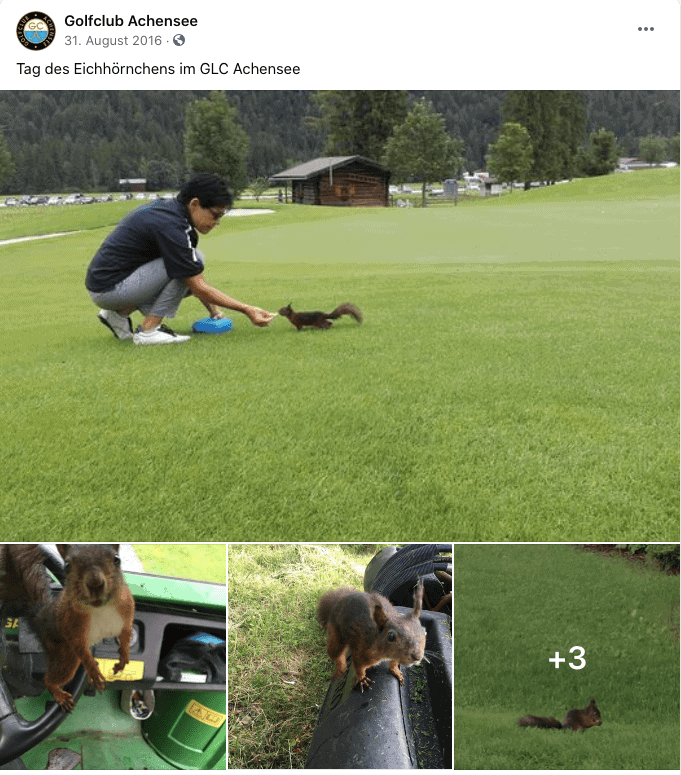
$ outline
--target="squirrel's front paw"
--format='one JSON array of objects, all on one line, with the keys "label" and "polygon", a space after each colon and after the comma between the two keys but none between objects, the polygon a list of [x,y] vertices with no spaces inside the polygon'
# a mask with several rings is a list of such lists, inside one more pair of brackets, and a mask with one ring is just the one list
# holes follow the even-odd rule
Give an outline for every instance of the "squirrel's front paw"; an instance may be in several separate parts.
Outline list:
[{"label": "squirrel's front paw", "polygon": [[121,660],[113,666],[113,673],[116,674],[123,671],[128,662],[127,660],[125,661]]},{"label": "squirrel's front paw", "polygon": [[372,679],[368,678],[366,674],[360,678],[356,679],[356,685],[359,684],[362,694],[365,688],[370,688],[371,684],[373,683]]},{"label": "squirrel's front paw", "polygon": [[404,684],[404,679],[399,667],[398,663],[391,663],[389,667],[389,672],[393,674],[398,680],[401,686]]},{"label": "squirrel's front paw", "polygon": [[92,683],[99,692],[103,692],[105,688],[106,684],[104,677],[99,670],[95,673],[89,675],[90,683]]},{"label": "squirrel's front paw", "polygon": [[72,698],[71,694],[65,691],[58,689],[60,690],[52,691],[52,692],[55,699],[65,713],[70,713],[74,709],[75,705]]}]

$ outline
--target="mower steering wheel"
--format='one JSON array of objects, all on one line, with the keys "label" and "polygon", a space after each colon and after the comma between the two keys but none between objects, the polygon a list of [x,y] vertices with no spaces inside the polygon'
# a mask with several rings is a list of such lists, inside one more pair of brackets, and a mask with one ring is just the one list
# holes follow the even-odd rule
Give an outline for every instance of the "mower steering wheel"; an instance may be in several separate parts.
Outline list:
[{"label": "mower steering wheel", "polygon": [[[46,709],[42,716],[31,722],[25,720],[17,711],[14,700],[5,683],[0,672],[0,767],[20,757],[52,733],[65,719],[67,715],[55,701],[51,700],[46,703]],[[72,696],[75,703],[80,696],[87,681],[87,674],[81,665],[70,683],[65,688]]]},{"label": "mower steering wheel", "polygon": [[[13,697],[6,685],[0,669],[0,767],[20,757],[56,730],[65,719],[67,715],[54,700],[48,700],[45,712],[35,721],[26,721],[17,711]],[[42,546],[45,556],[45,564],[63,584],[64,579],[63,562],[60,556],[49,547]],[[65,687],[76,702],[85,688],[87,677],[84,667],[80,665],[73,679]]]}]

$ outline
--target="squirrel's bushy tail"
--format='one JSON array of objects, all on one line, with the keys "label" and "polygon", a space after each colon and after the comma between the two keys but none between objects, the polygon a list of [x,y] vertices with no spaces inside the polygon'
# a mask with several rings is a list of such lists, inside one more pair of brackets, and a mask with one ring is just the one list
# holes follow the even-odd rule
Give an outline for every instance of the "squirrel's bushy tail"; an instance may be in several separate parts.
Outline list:
[{"label": "squirrel's bushy tail", "polygon": [[30,612],[50,601],[49,580],[43,565],[43,554],[38,544],[1,544],[0,549],[0,599],[4,612],[15,615]]},{"label": "squirrel's bushy tail", "polygon": [[527,715],[517,721],[518,725],[523,726],[532,726],[542,728],[553,728],[562,729],[563,727],[560,721],[553,717],[540,717],[531,715]]},{"label": "squirrel's bushy tail", "polygon": [[331,590],[326,593],[320,598],[317,609],[316,617],[322,628],[326,629],[329,617],[332,610],[339,601],[351,594],[355,594],[359,591],[351,587]]},{"label": "squirrel's bushy tail", "polygon": [[327,315],[327,318],[332,319],[336,319],[346,314],[351,316],[359,323],[363,323],[363,317],[360,309],[350,303],[344,303],[336,307],[332,312]]}]

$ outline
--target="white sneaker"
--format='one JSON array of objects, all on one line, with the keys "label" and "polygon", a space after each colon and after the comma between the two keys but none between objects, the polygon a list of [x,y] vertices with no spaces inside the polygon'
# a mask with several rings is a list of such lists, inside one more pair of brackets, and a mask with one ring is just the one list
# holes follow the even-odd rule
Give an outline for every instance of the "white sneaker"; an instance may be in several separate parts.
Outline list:
[{"label": "white sneaker", "polygon": [[116,338],[121,339],[129,339],[133,337],[132,328],[132,323],[130,317],[125,317],[114,311],[108,310],[101,310],[98,314],[98,319],[111,330]]},{"label": "white sneaker", "polygon": [[140,326],[133,335],[134,344],[139,345],[153,345],[179,343],[187,341],[191,338],[185,335],[179,335],[163,324],[149,331],[143,331]]}]

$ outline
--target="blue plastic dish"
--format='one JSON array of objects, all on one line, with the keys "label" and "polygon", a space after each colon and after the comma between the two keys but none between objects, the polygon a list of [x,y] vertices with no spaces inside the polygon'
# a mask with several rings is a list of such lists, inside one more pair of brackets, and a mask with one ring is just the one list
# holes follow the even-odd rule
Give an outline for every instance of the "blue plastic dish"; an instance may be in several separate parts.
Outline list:
[{"label": "blue plastic dish", "polygon": [[199,333],[225,333],[231,330],[232,326],[232,320],[227,318],[215,319],[208,317],[199,320],[193,323],[192,328],[193,331]]}]

